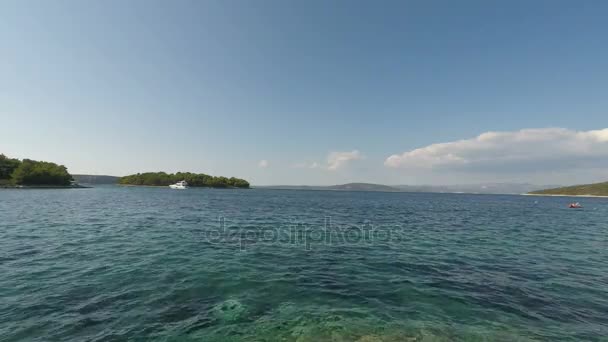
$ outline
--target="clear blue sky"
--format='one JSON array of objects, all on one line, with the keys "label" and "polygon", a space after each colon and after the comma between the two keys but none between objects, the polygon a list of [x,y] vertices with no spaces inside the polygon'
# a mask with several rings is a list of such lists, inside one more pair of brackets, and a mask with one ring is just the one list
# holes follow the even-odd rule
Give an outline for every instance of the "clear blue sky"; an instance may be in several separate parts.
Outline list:
[{"label": "clear blue sky", "polygon": [[[608,177],[605,165],[593,165],[593,172],[567,167],[552,170],[552,177],[539,176],[548,170],[536,166],[529,172],[497,172],[470,162],[469,150],[462,153],[471,167],[451,169],[413,165],[410,159],[398,165],[387,165],[387,158],[437,143],[471,139],[487,131],[515,132],[521,129],[559,127],[573,133],[608,128],[608,1],[349,1],[233,1],[35,1],[19,0],[0,3],[0,152],[14,157],[50,160],[65,164],[71,172],[121,175],[141,171],[191,171],[247,178],[255,184],[327,184],[361,181],[395,184],[470,183],[479,180],[552,182],[589,181]],[[596,158],[608,149],[605,140],[590,138],[581,144],[592,144]],[[522,148],[514,146],[516,157]]]}]

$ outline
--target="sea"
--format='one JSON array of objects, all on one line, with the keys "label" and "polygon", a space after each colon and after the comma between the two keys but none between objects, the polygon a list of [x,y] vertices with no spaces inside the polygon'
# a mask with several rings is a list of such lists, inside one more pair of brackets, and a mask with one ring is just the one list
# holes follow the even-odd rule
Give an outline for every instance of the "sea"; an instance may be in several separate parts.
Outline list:
[{"label": "sea", "polygon": [[[100,186],[90,189],[0,190],[0,341],[350,341],[359,342],[410,341],[607,341],[608,331],[608,198],[582,198],[497,195],[243,189],[204,189],[172,190],[168,188]],[[573,200],[582,203],[583,209],[566,208]]]}]

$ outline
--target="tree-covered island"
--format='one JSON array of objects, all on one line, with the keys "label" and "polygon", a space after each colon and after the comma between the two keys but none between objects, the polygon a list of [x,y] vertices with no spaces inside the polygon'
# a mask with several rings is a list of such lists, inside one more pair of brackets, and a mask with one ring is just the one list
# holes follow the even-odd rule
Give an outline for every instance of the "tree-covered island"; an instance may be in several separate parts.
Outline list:
[{"label": "tree-covered island", "polygon": [[21,160],[7,157],[0,153],[0,186],[23,186],[44,187],[48,186],[61,187],[66,187],[71,186],[72,177],[68,172],[65,166],[49,162],[26,159]]},{"label": "tree-covered island", "polygon": [[167,186],[178,182],[184,180],[192,187],[230,188],[249,188],[250,184],[245,180],[233,177],[229,178],[221,176],[213,176],[205,174],[199,174],[187,172],[168,173],[162,172],[148,172],[144,173],[139,173],[122,177],[119,180],[119,184],[124,185],[157,186]]}]

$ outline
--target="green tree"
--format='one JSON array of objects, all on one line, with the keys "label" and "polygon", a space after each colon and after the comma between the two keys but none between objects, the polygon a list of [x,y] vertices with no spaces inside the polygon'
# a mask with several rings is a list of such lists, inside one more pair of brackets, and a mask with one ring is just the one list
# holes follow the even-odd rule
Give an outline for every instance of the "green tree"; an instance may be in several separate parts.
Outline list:
[{"label": "green tree", "polygon": [[29,160],[25,158],[13,172],[11,177],[13,182],[20,185],[69,185],[72,180],[72,176],[67,171],[65,166],[49,162]]},{"label": "green tree", "polygon": [[19,166],[21,162],[17,159],[12,159],[7,157],[3,154],[0,154],[0,180],[8,180],[12,177],[11,176],[15,169]]}]

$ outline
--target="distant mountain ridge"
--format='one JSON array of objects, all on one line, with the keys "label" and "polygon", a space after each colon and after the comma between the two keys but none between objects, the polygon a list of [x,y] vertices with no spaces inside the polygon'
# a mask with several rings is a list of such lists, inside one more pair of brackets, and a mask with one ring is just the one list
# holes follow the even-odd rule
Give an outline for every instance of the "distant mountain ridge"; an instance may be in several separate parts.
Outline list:
[{"label": "distant mountain ridge", "polygon": [[526,183],[480,183],[478,184],[441,185],[422,185],[418,186],[408,185],[401,185],[395,186],[403,191],[414,192],[429,192],[452,193],[467,193],[490,194],[524,194],[529,192],[557,186],[559,185],[538,185]]},{"label": "distant mountain ridge", "polygon": [[289,185],[267,186],[257,186],[256,188],[291,190],[325,190],[348,191],[372,191],[395,192],[420,192],[443,193],[467,193],[490,194],[524,194],[533,191],[551,187],[551,185],[536,185],[525,183],[490,183],[457,185],[396,185],[392,186],[379,184],[367,183],[349,183],[345,184],[328,186],[295,186]]},{"label": "distant mountain ridge", "polygon": [[346,184],[328,186],[290,185],[264,186],[256,186],[255,188],[269,189],[286,190],[323,190],[346,191],[378,191],[393,192],[397,192],[402,191],[395,187],[385,185],[369,183],[348,183]]},{"label": "distant mountain ridge", "polygon": [[[538,185],[526,183],[486,183],[472,184],[450,185],[388,185],[357,182],[329,186],[297,185],[255,186],[255,188],[268,189],[291,190],[323,190],[346,191],[368,191],[391,192],[419,192],[442,193],[466,193],[489,194],[527,194],[525,193],[539,194],[543,191],[554,191],[558,189],[567,189],[572,187],[559,188],[559,185]],[[118,184],[120,177],[104,175],[96,175],[76,174],[72,177],[79,183],[84,184]],[[577,187],[590,186],[588,185],[583,185]],[[597,184],[608,184],[607,182]],[[554,192],[547,192],[548,195]]]},{"label": "distant mountain ridge", "polygon": [[97,175],[77,174],[73,174],[72,176],[74,180],[78,183],[85,184],[117,184],[120,177],[104,175]]},{"label": "distant mountain ridge", "polygon": [[358,191],[383,191],[390,192],[401,191],[398,188],[390,186],[378,184],[368,183],[346,183],[348,184],[336,185],[327,187],[328,190],[335,190]]},{"label": "distant mountain ridge", "polygon": [[541,195],[561,195],[584,196],[608,196],[608,182],[600,182],[602,183],[597,183],[577,185],[564,187],[553,188],[530,192],[530,194]]}]

